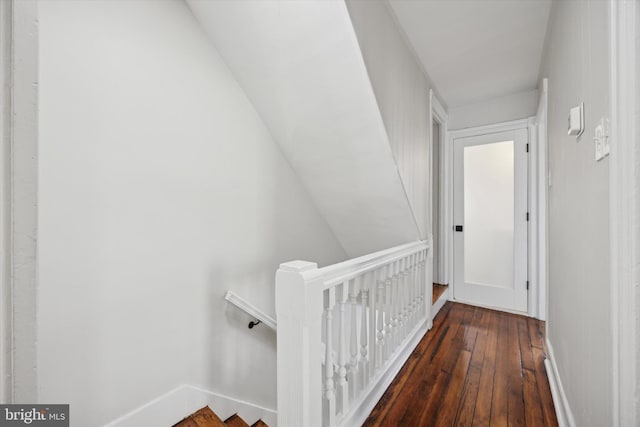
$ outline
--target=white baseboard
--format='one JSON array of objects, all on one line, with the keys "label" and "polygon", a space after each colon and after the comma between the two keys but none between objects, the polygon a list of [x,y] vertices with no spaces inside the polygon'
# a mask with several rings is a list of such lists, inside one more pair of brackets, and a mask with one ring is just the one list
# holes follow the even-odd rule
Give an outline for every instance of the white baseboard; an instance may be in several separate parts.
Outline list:
[{"label": "white baseboard", "polygon": [[237,412],[244,420],[251,424],[260,418],[271,427],[276,427],[277,421],[276,410],[266,408],[247,402],[231,398],[191,385],[180,385],[174,389],[143,405],[115,420],[106,424],[106,427],[144,427],[171,426],[203,407],[207,405],[223,420]]},{"label": "white baseboard", "polygon": [[436,318],[435,317],[444,305],[449,299],[449,289],[448,287],[438,299],[437,301],[433,303],[432,310],[432,319]]},{"label": "white baseboard", "polygon": [[548,338],[547,337],[546,342],[548,357],[544,362],[548,377],[550,386],[555,409],[558,421],[559,427],[576,427],[575,420],[562,384],[558,370],[552,346]]},{"label": "white baseboard", "polygon": [[361,426],[366,420],[375,406],[389,386],[420,341],[430,328],[431,322],[427,317],[420,325],[416,326],[410,339],[408,339],[400,351],[396,353],[393,360],[387,369],[374,378],[373,383],[376,385],[358,401],[353,405],[352,410],[347,413],[343,420],[338,424],[343,427]]}]

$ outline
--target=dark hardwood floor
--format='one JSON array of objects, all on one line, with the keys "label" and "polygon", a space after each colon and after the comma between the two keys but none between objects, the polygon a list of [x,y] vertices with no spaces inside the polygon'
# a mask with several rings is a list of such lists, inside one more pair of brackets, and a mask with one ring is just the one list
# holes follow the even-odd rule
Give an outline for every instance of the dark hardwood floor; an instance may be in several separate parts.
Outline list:
[{"label": "dark hardwood floor", "polygon": [[448,287],[447,285],[443,285],[434,283],[432,289],[432,303],[435,303],[439,298],[446,290]]},{"label": "dark hardwood floor", "polygon": [[433,328],[423,338],[372,412],[364,426],[524,426],[558,426],[544,363],[544,323],[530,318],[451,302],[447,302],[435,319]]}]

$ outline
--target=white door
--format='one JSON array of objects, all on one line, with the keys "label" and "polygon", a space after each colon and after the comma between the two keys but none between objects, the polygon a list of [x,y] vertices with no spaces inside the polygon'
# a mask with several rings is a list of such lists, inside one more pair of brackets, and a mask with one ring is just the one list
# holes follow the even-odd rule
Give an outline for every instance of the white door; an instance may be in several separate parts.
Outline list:
[{"label": "white door", "polygon": [[462,138],[454,139],[454,300],[512,311],[523,312],[527,311],[527,160],[527,129],[516,130]]}]

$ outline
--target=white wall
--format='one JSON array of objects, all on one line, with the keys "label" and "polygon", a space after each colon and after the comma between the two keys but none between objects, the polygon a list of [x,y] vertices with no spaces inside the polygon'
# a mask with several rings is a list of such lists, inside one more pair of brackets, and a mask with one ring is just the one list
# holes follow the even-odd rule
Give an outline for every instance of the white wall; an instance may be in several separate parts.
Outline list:
[{"label": "white wall", "polygon": [[420,239],[420,231],[402,184],[356,37],[344,2],[307,0],[293,1],[187,0],[190,6],[270,130],[310,195],[350,257],[362,255]]},{"label": "white wall", "polygon": [[224,290],[232,289],[274,315],[274,273],[279,263],[294,259],[314,260],[324,265],[342,260],[346,255],[299,182],[241,88],[199,28],[187,6],[181,1],[93,1],[40,1],[39,232],[38,366],[40,402],[70,403],[73,426],[98,426],[185,382],[275,409],[275,335],[266,328],[246,329],[249,319],[224,303]]},{"label": "white wall", "polygon": [[424,239],[431,230],[431,215],[429,201],[429,149],[430,139],[429,89],[433,87],[428,76],[426,75],[400,29],[392,12],[386,2],[366,0],[347,0],[347,6],[360,46],[397,165],[408,197]]},{"label": "white wall", "polygon": [[[561,380],[577,425],[582,427],[611,425],[612,361],[611,321],[609,275],[609,159],[595,162],[593,138],[596,122],[604,115],[609,114],[609,23],[608,1],[557,1],[553,6],[542,74],[549,77],[549,162],[551,186],[549,190],[549,299],[548,336],[554,351]],[[586,126],[584,134],[578,138],[566,136],[568,110],[584,100]]]},{"label": "white wall", "polygon": [[497,123],[513,120],[521,119],[535,116],[538,103],[538,91],[534,89],[505,96],[491,99],[482,102],[451,108],[449,110],[449,128],[453,130]]}]

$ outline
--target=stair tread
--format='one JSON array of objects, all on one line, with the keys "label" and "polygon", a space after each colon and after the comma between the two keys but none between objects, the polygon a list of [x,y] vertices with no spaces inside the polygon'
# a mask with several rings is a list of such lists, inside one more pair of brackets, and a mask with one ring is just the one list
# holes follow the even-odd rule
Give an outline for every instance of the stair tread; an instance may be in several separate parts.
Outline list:
[{"label": "stair tread", "polygon": [[207,405],[196,412],[175,425],[174,427],[225,427],[225,424]]},{"label": "stair tread", "polygon": [[269,427],[265,422],[260,419],[251,426],[252,427]]},{"label": "stair tread", "polygon": [[225,425],[228,427],[250,427],[248,423],[247,423],[236,413],[225,420]]}]

